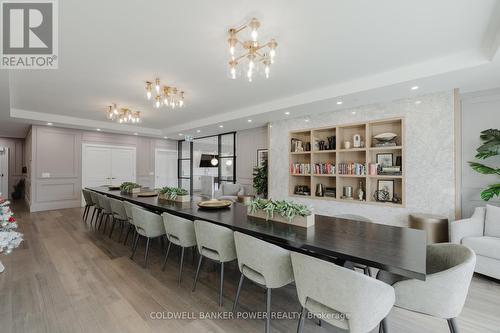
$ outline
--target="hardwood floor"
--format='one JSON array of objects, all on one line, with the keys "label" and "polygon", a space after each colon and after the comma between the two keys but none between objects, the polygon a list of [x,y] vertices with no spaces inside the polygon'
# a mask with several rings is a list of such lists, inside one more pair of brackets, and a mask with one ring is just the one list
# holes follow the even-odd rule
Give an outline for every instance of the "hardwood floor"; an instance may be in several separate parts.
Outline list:
[{"label": "hardwood floor", "polygon": [[[223,308],[218,308],[218,270],[207,260],[202,269],[196,292],[191,292],[194,270],[191,255],[186,256],[185,268],[181,285],[177,284],[178,256],[171,254],[165,273],[160,270],[163,256],[159,243],[154,243],[146,270],[142,267],[144,243],[141,243],[134,262],[129,259],[130,247],[117,242],[118,231],[111,240],[99,232],[90,230],[81,220],[81,209],[69,209],[29,214],[21,205],[13,205],[20,226],[19,230],[25,237],[23,244],[10,255],[0,257],[7,269],[0,276],[0,328],[1,333],[22,332],[196,332],[264,332],[264,321],[257,319],[197,319],[200,315],[225,311],[230,312],[239,275],[236,263],[227,265],[225,277],[225,295]],[[476,275],[472,282],[465,308],[458,320],[461,333],[500,332],[500,282]],[[408,312],[400,309],[394,309],[389,316],[390,332],[448,332],[446,321]],[[265,292],[259,287],[245,281],[239,309],[244,314],[265,311]],[[289,286],[273,292],[272,310],[293,312],[300,310],[294,286]],[[296,330],[297,319],[274,319],[271,328],[277,332],[291,332]],[[307,320],[304,332],[338,332],[327,324],[318,327],[313,320]],[[179,313],[187,316],[182,319],[152,319],[150,314],[166,316],[170,313]]]}]

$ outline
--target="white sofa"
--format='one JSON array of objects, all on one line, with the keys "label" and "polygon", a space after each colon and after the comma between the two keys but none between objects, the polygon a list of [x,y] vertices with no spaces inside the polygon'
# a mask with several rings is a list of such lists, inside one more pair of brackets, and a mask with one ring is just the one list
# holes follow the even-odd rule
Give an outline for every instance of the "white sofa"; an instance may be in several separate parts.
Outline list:
[{"label": "white sofa", "polygon": [[216,199],[223,200],[230,200],[234,202],[236,201],[238,196],[240,195],[244,195],[244,187],[241,185],[237,183],[233,184],[234,183],[222,183],[217,191],[215,191],[214,196]]},{"label": "white sofa", "polygon": [[468,246],[476,253],[477,261],[475,268],[476,272],[492,277],[496,279],[500,279],[500,207],[488,205],[485,207],[479,207],[475,209],[474,213],[471,218],[451,222],[449,228],[451,242]]}]

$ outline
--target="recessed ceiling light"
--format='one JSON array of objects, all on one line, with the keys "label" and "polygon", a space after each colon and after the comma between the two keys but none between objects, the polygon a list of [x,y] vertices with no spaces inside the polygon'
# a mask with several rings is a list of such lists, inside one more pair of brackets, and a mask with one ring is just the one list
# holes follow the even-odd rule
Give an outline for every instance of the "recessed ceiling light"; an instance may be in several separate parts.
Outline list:
[{"label": "recessed ceiling light", "polygon": [[196,132],[199,133],[202,131],[198,129]]},{"label": "recessed ceiling light", "polygon": [[166,136],[162,137],[165,139],[168,139],[168,137]]},{"label": "recessed ceiling light", "polygon": [[416,103],[414,104],[418,105],[422,103],[420,100],[418,100],[414,102]]},{"label": "recessed ceiling light", "polygon": [[138,135],[138,133],[134,133],[134,135]]},{"label": "recessed ceiling light", "polygon": [[311,120],[307,118],[306,117],[305,122],[309,122]]},{"label": "recessed ceiling light", "polygon": [[419,88],[419,86],[415,86],[411,87],[411,90],[418,90]]},{"label": "recessed ceiling light", "polygon": [[250,123],[252,122],[252,119],[249,119],[247,120],[249,124]]},{"label": "recessed ceiling light", "polygon": [[96,131],[101,131],[101,129],[99,128],[97,128]]},{"label": "recessed ceiling light", "polygon": [[183,133],[180,133],[177,135],[182,136],[183,136]]},{"label": "recessed ceiling light", "polygon": [[290,115],[290,113],[291,112],[287,111],[283,113],[286,115]]},{"label": "recessed ceiling light", "polygon": [[336,104],[338,105],[342,105],[343,103],[343,101],[339,100],[339,102],[338,100]]},{"label": "recessed ceiling light", "polygon": [[272,125],[269,125],[270,128],[272,128]]},{"label": "recessed ceiling light", "polygon": [[225,127],[223,125],[219,125],[220,129],[221,128]]},{"label": "recessed ceiling light", "polygon": [[47,124],[48,126],[52,126],[54,124],[52,122],[48,122]]},{"label": "recessed ceiling light", "polygon": [[356,114],[356,111],[352,111],[351,114],[354,115]]}]

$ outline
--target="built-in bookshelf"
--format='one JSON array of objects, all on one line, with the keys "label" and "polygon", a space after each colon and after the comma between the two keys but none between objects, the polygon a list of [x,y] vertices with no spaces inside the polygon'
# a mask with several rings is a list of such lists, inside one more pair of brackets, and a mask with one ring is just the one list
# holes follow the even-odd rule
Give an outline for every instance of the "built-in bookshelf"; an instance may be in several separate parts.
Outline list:
[{"label": "built-in bookshelf", "polygon": [[[395,118],[374,121],[295,131],[289,133],[289,195],[314,199],[404,207],[405,201],[404,118]],[[377,140],[373,137],[386,133],[394,133],[395,137],[387,141]],[[316,193],[318,184],[322,185],[323,193]],[[363,199],[359,200],[359,188],[363,190]],[[345,195],[349,193],[350,188],[351,196]]]}]

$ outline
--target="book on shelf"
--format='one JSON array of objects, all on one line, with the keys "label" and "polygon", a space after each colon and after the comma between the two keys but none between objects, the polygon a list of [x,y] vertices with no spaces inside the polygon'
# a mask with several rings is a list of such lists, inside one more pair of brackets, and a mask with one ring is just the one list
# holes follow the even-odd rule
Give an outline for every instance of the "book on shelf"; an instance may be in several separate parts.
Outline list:
[{"label": "book on shelf", "polygon": [[314,174],[320,174],[331,175],[335,174],[336,170],[335,164],[334,164],[330,162],[325,162],[323,163],[315,163],[313,166]]},{"label": "book on shelf", "polygon": [[363,163],[352,162],[349,162],[345,163],[339,163],[337,166],[339,175],[366,175],[366,165]]},{"label": "book on shelf", "polygon": [[290,166],[290,173],[293,174],[302,174],[307,175],[311,173],[311,165],[308,163],[291,163]]}]

